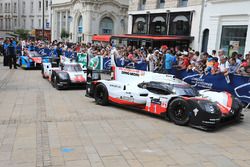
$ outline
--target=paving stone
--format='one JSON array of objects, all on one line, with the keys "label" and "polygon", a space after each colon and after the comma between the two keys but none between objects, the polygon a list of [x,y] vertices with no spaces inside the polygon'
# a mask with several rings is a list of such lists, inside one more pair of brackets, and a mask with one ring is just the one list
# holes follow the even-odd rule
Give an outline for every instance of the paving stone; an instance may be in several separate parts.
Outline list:
[{"label": "paving stone", "polygon": [[111,156],[109,157],[103,157],[102,159],[105,167],[118,167],[116,166],[123,167],[129,167],[129,166],[128,164],[122,156]]},{"label": "paving stone", "polygon": [[110,156],[120,155],[121,154],[115,146],[111,144],[95,144],[95,147],[98,153],[101,157]]},{"label": "paving stone", "polygon": [[66,167],[91,167],[90,162],[87,160],[79,160],[77,161],[66,161],[65,164]]}]

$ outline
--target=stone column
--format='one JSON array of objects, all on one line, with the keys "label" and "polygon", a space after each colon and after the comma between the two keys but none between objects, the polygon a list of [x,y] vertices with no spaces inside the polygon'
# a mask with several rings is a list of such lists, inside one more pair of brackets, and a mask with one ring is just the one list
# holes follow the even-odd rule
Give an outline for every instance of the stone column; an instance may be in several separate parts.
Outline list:
[{"label": "stone column", "polygon": [[65,18],[66,16],[65,20],[66,18],[65,23],[65,29],[68,33],[69,32],[68,25],[68,10],[66,10],[66,14]]},{"label": "stone column", "polygon": [[51,27],[52,41],[55,40],[56,40],[57,36],[57,25],[58,27],[57,22],[57,13],[53,8],[52,13],[52,20],[50,24],[52,25],[50,25]]},{"label": "stone column", "polygon": [[[91,15],[92,11],[92,6],[90,5],[88,5],[84,14],[82,12],[82,17],[84,18],[83,21],[83,28],[84,38],[84,42],[91,42],[92,38],[92,13]],[[84,16],[85,14],[85,18]]]},{"label": "stone column", "polygon": [[59,25],[59,34],[58,39],[61,39],[62,25],[62,11],[60,11],[59,14],[60,14]]},{"label": "stone column", "polygon": [[130,14],[129,13],[128,20],[128,34],[132,34],[133,22],[133,16]]},{"label": "stone column", "polygon": [[220,17],[212,17],[214,18],[210,18],[210,20],[211,24],[210,22],[211,27],[209,33],[208,47],[208,51],[211,51],[215,49],[215,50],[219,50],[220,48],[220,40],[221,34],[219,34],[220,32],[219,27],[220,29]]}]

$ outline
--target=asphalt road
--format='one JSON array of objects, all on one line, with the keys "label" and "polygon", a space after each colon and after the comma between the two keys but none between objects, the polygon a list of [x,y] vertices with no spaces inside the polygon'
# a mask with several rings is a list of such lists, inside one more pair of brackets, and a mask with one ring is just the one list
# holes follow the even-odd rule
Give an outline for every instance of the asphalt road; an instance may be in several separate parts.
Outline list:
[{"label": "asphalt road", "polygon": [[174,166],[192,167],[201,166],[210,167],[215,166],[219,167],[250,166],[250,116],[249,112],[245,112],[245,118],[242,123],[225,127],[215,132],[206,132],[188,127],[177,126],[160,118],[114,106],[110,106],[104,107],[96,105],[93,100],[85,97],[85,90],[74,90],[58,91],[53,88],[48,81],[43,79],[39,71],[17,70],[5,68],[0,64],[0,167],[43,167],[49,167],[53,166],[58,167],[66,166],[71,167],[100,167],[104,166],[109,167],[139,167],[143,166],[147,167],[151,166],[155,167]]}]

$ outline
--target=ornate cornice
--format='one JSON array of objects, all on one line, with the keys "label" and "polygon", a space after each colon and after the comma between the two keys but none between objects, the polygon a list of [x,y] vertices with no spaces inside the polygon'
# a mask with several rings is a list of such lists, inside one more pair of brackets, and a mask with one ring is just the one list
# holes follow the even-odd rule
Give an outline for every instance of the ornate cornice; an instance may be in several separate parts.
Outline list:
[{"label": "ornate cornice", "polygon": [[52,6],[52,8],[63,7],[68,7],[77,3],[83,3],[85,5],[101,5],[106,4],[108,3],[113,4],[121,8],[123,8],[128,9],[129,5],[126,5],[119,2],[115,0],[71,0],[68,2],[62,3],[52,4],[51,8]]}]

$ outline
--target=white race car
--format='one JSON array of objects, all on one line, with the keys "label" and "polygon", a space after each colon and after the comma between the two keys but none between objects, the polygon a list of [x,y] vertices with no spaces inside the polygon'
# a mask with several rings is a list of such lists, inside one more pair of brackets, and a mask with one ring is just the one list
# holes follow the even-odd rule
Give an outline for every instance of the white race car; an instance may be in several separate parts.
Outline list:
[{"label": "white race car", "polygon": [[161,115],[179,125],[191,125],[191,126],[208,130],[210,129],[214,129],[222,123],[234,121],[239,121],[243,118],[242,109],[243,107],[240,101],[229,93],[225,92],[217,92],[206,90],[198,91],[183,81],[178,79],[171,75],[153,73],[132,69],[117,67],[115,62],[114,55],[112,55],[111,65],[112,65],[112,80],[100,80],[100,78],[97,71],[88,69],[87,74],[87,88],[86,90],[87,96],[94,98],[97,104],[102,105],[106,105],[113,103],[129,107],[143,110],[146,112],[152,113],[157,115]]}]

